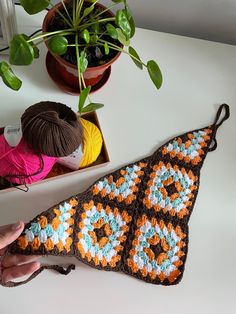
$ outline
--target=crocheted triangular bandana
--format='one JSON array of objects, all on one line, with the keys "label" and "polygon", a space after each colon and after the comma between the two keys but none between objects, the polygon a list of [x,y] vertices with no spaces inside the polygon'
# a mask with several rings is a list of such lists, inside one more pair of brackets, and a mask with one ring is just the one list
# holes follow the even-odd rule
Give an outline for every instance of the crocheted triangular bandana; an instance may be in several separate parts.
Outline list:
[{"label": "crocheted triangular bandana", "polygon": [[[118,170],[99,179],[84,192],[70,198],[56,205],[39,215],[27,224],[21,236],[9,247],[8,254],[59,255],[74,256],[83,262],[98,269],[120,271],[153,284],[171,285],[179,283],[183,275],[188,246],[188,223],[198,193],[200,170],[207,153],[216,149],[217,144],[215,138],[217,129],[229,116],[229,106],[224,104],[220,106],[213,125],[183,134],[170,140],[161,147],[152,155],[137,162],[125,166]],[[58,266],[43,266],[26,281],[29,281],[45,268],[52,268],[66,275],[75,266],[69,265],[68,269]],[[22,283],[8,283],[4,286],[14,286]],[[223,109],[225,113],[223,118],[218,122]]]}]

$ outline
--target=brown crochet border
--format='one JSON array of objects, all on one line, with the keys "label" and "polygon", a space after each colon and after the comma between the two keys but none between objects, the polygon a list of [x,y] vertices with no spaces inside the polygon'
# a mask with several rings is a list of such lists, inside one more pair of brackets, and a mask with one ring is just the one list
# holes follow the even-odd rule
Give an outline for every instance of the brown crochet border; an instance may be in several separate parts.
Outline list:
[{"label": "brown crochet border", "polygon": [[[76,210],[73,234],[73,241],[71,253],[60,252],[62,253],[50,253],[43,251],[44,255],[60,255],[73,256],[84,263],[96,269],[112,271],[120,271],[149,283],[165,285],[166,286],[178,284],[182,279],[187,258],[189,237],[189,231],[188,222],[192,213],[200,186],[200,170],[208,152],[216,149],[217,145],[215,137],[218,128],[229,116],[229,105],[222,104],[218,110],[214,124],[210,126],[190,131],[171,139],[158,148],[153,154],[141,160],[125,165],[117,170],[103,176],[97,180],[85,191],[69,198],[68,198],[59,204],[68,201],[72,198],[76,198],[78,200],[78,204]],[[170,222],[175,226],[179,225],[183,231],[186,234],[184,252],[183,264],[178,268],[181,273],[177,279],[173,283],[169,283],[168,279],[166,279],[161,283],[159,279],[153,280],[148,276],[144,278],[139,272],[135,274],[129,270],[125,262],[130,250],[134,236],[135,227],[138,216],[144,214],[148,217],[154,217],[158,220],[163,219],[166,223]],[[75,243],[76,236],[79,230],[78,224],[82,203],[90,201],[92,198],[96,204],[97,202],[104,203],[112,207],[117,207],[121,212],[125,210],[135,218],[132,220],[125,244],[125,248],[122,252],[122,258],[116,268],[95,266],[94,263],[88,262],[80,256],[79,252],[75,248]],[[172,217],[167,213],[165,214],[161,212],[156,213],[153,209],[146,210],[142,202],[146,185],[149,178],[148,177],[151,172],[151,166],[161,161],[184,168],[187,170],[192,170],[194,174],[198,176],[198,188],[195,190],[193,202],[189,210],[189,215],[181,219],[176,217]],[[138,191],[136,200],[130,205],[125,205],[124,203],[120,203],[115,199],[111,201],[106,197],[104,198],[98,195],[93,195],[92,190],[93,186],[106,178],[112,174],[115,181],[120,175],[120,170],[132,166],[139,162],[147,162],[148,164],[145,170],[144,179],[138,185],[139,190]],[[162,148],[167,145],[178,137],[184,138],[189,133],[197,132],[208,128],[212,130],[207,147],[203,148],[205,154],[202,156],[202,160],[197,166],[189,165],[175,157],[163,156],[161,152]],[[24,251],[18,249],[16,241],[8,248],[8,254],[23,254],[28,255],[32,254],[37,255],[42,255],[42,251],[32,252],[32,250]],[[46,215],[57,206],[52,206],[51,208],[45,211],[29,222],[25,228],[26,228],[41,215]],[[225,115],[222,120],[218,123],[221,113],[224,108],[225,110]],[[133,214],[133,208],[137,208],[137,211]],[[32,279],[36,275],[32,274]],[[40,270],[36,273],[39,273],[43,270]]]}]

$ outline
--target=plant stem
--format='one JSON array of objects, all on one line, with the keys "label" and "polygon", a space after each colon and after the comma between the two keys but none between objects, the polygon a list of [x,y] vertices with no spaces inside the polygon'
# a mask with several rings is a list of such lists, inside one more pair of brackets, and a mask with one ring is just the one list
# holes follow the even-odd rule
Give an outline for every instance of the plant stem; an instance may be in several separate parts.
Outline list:
[{"label": "plant stem", "polygon": [[92,101],[89,95],[88,96],[89,103],[92,103]]},{"label": "plant stem", "polygon": [[[75,44],[71,44],[67,45],[67,47],[74,47],[77,45]],[[87,45],[85,44],[78,44],[79,47],[84,47]]]},{"label": "plant stem", "polygon": [[91,4],[91,6],[95,6],[100,0],[96,0],[95,2]]},{"label": "plant stem", "polygon": [[108,7],[103,11],[94,16],[94,18],[96,18],[108,11],[112,8],[118,4],[119,3],[114,3],[114,4]]},{"label": "plant stem", "polygon": [[84,0],[80,0],[80,1],[77,0],[77,4],[76,15],[76,21],[78,17],[79,19],[81,11],[81,10],[83,6],[84,2]]},{"label": "plant stem", "polygon": [[77,30],[80,18],[80,13],[82,8],[81,3],[81,2],[85,0],[77,0],[75,12],[75,15],[74,26]]},{"label": "plant stem", "polygon": [[47,0],[48,4],[53,8],[54,8],[57,13],[58,14],[59,14],[64,21],[70,26],[71,26],[72,28],[73,24],[71,24],[69,20],[56,8],[55,9],[55,5],[54,5],[49,1],[51,0]]},{"label": "plant stem", "polygon": [[93,3],[92,4],[93,6],[97,4],[100,0],[97,0]]},{"label": "plant stem", "polygon": [[[82,82],[85,89],[87,87],[84,79],[83,74],[81,74]],[[88,94],[88,99],[91,104],[92,102],[90,96]]]},{"label": "plant stem", "polygon": [[[85,16],[84,13],[81,17],[79,16],[78,15],[77,28],[78,26],[81,22]],[[96,0],[95,2],[90,5],[91,6],[87,8],[89,8],[94,7],[96,3],[100,1],[101,0]]]},{"label": "plant stem", "polygon": [[67,29],[63,30],[60,30],[52,32],[44,33],[43,33],[40,35],[34,37],[28,40],[27,41],[27,42],[31,42],[35,40],[49,36],[55,35],[58,34],[67,35],[73,33],[73,29]]},{"label": "plant stem", "polygon": [[[37,46],[42,43],[49,40],[51,38],[46,38],[48,37],[45,38],[42,40],[36,43],[33,43]],[[62,35],[69,35],[72,33],[65,33]],[[69,44],[68,46],[70,46]],[[75,45],[74,44],[74,46],[75,46]]]},{"label": "plant stem", "polygon": [[75,14],[76,8],[75,1],[73,0],[73,5],[72,9],[73,17],[73,27],[75,24]]},{"label": "plant stem", "polygon": [[82,83],[85,89],[87,87],[84,79],[83,74],[81,74]]},{"label": "plant stem", "polygon": [[102,39],[98,40],[100,41],[102,45],[107,42],[109,47],[110,48],[117,51],[122,52],[130,56],[130,57],[138,62],[144,66],[147,67],[147,65],[137,58],[132,55],[127,51],[114,44],[113,44],[104,40],[100,40]]},{"label": "plant stem", "polygon": [[40,44],[46,40],[47,40],[49,39],[46,39],[42,40],[36,43],[33,43],[37,46],[40,45]]},{"label": "plant stem", "polygon": [[78,29],[87,28],[87,27],[95,24],[100,23],[111,21],[115,21],[115,17],[111,18],[108,18],[99,20],[95,22],[90,23],[81,25],[82,26],[78,27]]},{"label": "plant stem", "polygon": [[97,33],[97,35],[101,35],[97,38],[100,39],[105,33],[106,35],[107,31],[102,32],[104,33]]},{"label": "plant stem", "polygon": [[75,45],[76,50],[77,66],[78,73],[79,85],[80,91],[82,91],[81,80],[80,64],[79,48],[78,43],[78,33],[76,33],[75,36],[75,41],[76,47]]},{"label": "plant stem", "polygon": [[68,11],[64,2],[64,0],[61,0],[61,2],[68,17],[70,21],[72,26],[73,26],[73,21]]}]

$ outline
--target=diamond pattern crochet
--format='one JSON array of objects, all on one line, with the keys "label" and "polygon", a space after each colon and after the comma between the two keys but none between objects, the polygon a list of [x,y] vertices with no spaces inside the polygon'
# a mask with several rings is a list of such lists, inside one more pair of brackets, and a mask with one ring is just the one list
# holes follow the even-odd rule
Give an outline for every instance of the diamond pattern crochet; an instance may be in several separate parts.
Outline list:
[{"label": "diamond pattern crochet", "polygon": [[163,282],[166,278],[170,284],[172,283],[180,276],[186,253],[185,246],[186,248],[186,235],[178,224],[175,228],[171,223],[166,224],[163,220],[158,221],[158,220],[154,218],[148,219],[147,215],[143,215],[137,221],[134,240],[133,239],[132,244],[127,261],[127,270],[132,272],[134,274],[138,274],[143,278],[149,278],[154,282]]},{"label": "diamond pattern crochet", "polygon": [[[65,255],[74,256],[83,262],[98,269],[120,271],[152,284],[172,285],[179,283],[183,275],[188,249],[188,224],[196,199],[199,188],[200,171],[207,153],[216,149],[217,145],[215,136],[218,128],[229,116],[229,106],[221,105],[218,111],[214,124],[204,128],[186,133],[172,139],[159,148],[150,156],[113,172],[101,178],[85,191],[66,200],[42,213],[26,225],[25,229],[18,239],[8,248],[8,253],[16,254]],[[56,269],[62,273],[67,273],[67,271]],[[224,109],[225,115],[219,120]]]},{"label": "diamond pattern crochet", "polygon": [[113,175],[106,177],[102,180],[95,184],[93,188],[93,194],[95,195],[100,194],[103,198],[107,197],[111,200],[116,199],[120,202],[125,202],[126,204],[130,204],[136,199],[136,195],[138,191],[137,185],[141,182],[141,178],[144,174],[143,170],[147,164],[141,162],[133,165],[131,167],[127,167],[119,171],[120,176],[114,180]]},{"label": "diamond pattern crochet", "polygon": [[151,167],[153,171],[150,175],[150,179],[147,183],[148,187],[145,192],[146,196],[143,200],[143,202],[148,209],[153,208],[157,211],[161,211],[164,213],[168,213],[172,216],[177,215],[180,219],[189,214],[189,209],[192,205],[192,201],[194,198],[194,191],[196,191],[198,186],[198,177],[193,174],[192,170],[187,170],[187,172],[185,168],[180,168],[176,165],[173,166],[169,163],[160,162]]},{"label": "diamond pattern crochet", "polygon": [[95,204],[91,200],[90,203],[83,203],[83,210],[80,215],[80,219],[78,223],[79,231],[77,234],[76,247],[79,252],[80,256],[88,262],[93,262],[95,267],[96,266],[115,268],[121,259],[121,254],[124,248],[123,244],[126,240],[132,218],[126,211],[121,212],[116,208],[112,208],[107,205],[105,207],[100,203]]}]

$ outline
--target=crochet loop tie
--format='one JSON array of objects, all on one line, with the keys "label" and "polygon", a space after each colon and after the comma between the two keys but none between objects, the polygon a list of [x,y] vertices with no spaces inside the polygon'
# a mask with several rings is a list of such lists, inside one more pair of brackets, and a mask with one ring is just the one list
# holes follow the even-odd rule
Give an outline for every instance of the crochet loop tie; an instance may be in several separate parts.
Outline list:
[{"label": "crochet loop tie", "polygon": [[[216,115],[215,121],[213,125],[213,135],[212,142],[209,148],[209,150],[210,152],[216,150],[217,146],[216,134],[218,129],[223,123],[225,121],[230,117],[230,112],[229,105],[225,104],[222,104],[219,108]],[[224,115],[220,121],[220,118],[224,109]]]}]

